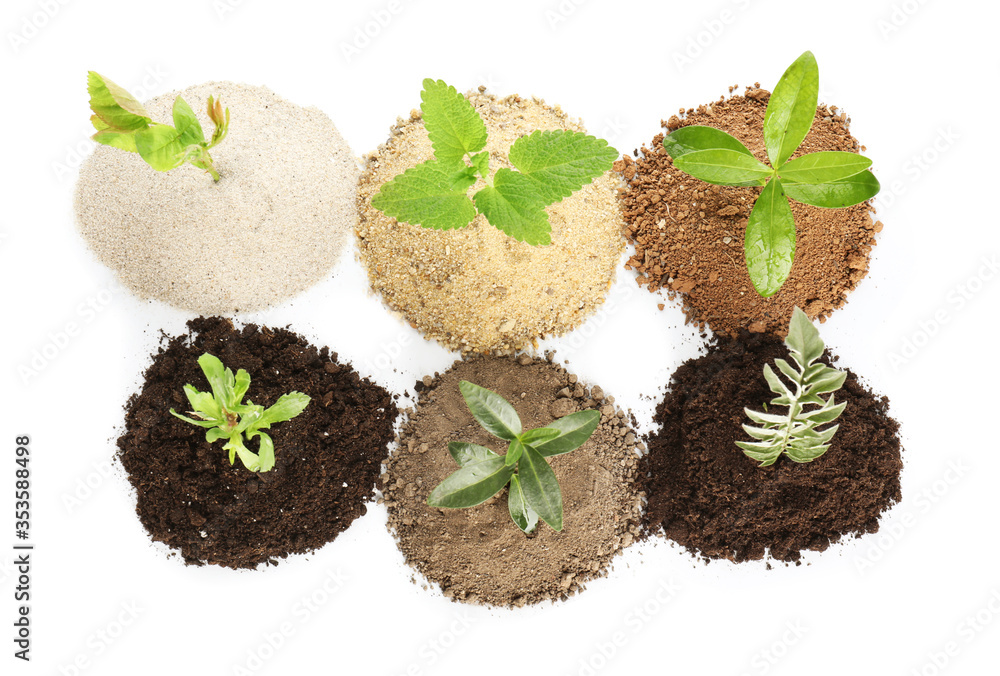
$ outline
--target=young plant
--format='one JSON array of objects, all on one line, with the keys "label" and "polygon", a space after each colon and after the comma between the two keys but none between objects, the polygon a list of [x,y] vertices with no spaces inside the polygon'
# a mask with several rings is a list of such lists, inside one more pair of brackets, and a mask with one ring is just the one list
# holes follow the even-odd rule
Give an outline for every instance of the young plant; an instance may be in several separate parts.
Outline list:
[{"label": "young plant", "polygon": [[678,129],[664,137],[663,145],[677,168],[707,183],[732,186],[764,186],[751,211],[745,231],[745,258],[750,278],[757,292],[765,298],[776,294],[789,275],[794,259],[796,239],[795,223],[787,198],[818,207],[837,208],[850,206],[869,200],[879,192],[879,182],[868,168],[872,161],[855,153],[830,151],[810,153],[789,161],[810,130],[817,109],[819,80],[817,63],[812,53],[807,50],[786,70],[769,99],[763,125],[763,136],[770,165],[758,161],[740,141],[723,131],[708,126],[689,126]]},{"label": "young plant", "polygon": [[219,101],[210,96],[208,100],[208,115],[215,127],[211,139],[206,140],[202,127],[191,107],[178,95],[173,107],[173,126],[154,122],[142,105],[124,89],[91,70],[88,74],[88,88],[92,113],[91,121],[97,132],[91,137],[98,143],[137,153],[153,168],[159,171],[167,171],[188,163],[209,173],[217,182],[220,178],[209,152],[227,136],[230,118],[229,109],[223,109]]},{"label": "young plant", "polygon": [[514,408],[501,395],[467,381],[461,381],[460,390],[472,415],[486,431],[509,443],[506,455],[500,455],[482,446],[470,443],[451,442],[448,451],[460,467],[433,490],[427,501],[430,506],[445,508],[467,508],[480,504],[498,493],[509,484],[508,506],[511,519],[525,533],[533,532],[540,517],[556,532],[563,529],[563,509],[561,491],[555,475],[545,458],[575,450],[589,439],[600,422],[600,412],[593,410],[581,411],[556,420],[548,426],[523,432],[521,422]]},{"label": "young plant", "polygon": [[[197,360],[211,387],[212,393],[202,393],[189,384],[183,388],[193,410],[189,412],[193,418],[182,415],[170,408],[170,413],[184,421],[207,429],[206,438],[209,444],[221,439],[228,440],[223,448],[229,451],[229,462],[234,465],[237,454],[247,469],[253,472],[267,472],[275,466],[274,444],[270,436],[260,430],[269,429],[272,424],[288,421],[300,414],[310,402],[310,397],[299,392],[282,395],[273,406],[265,409],[249,400],[243,405],[242,401],[250,385],[250,375],[242,368],[235,374],[213,355],[206,353]],[[244,445],[244,437],[247,442],[259,437],[259,450],[255,454]]]},{"label": "young plant", "polygon": [[[551,228],[545,208],[569,196],[612,168],[617,152],[604,141],[582,133],[568,130],[536,131],[520,138],[510,147],[508,159],[514,169],[503,167],[490,174],[486,127],[476,110],[464,95],[442,81],[425,79],[421,96],[422,117],[434,150],[434,157],[405,171],[384,185],[372,199],[372,206],[396,220],[441,230],[465,227],[479,214],[483,214],[488,222],[516,240],[533,245],[551,244]],[[468,192],[481,176],[487,184],[470,198]]]},{"label": "young plant", "polygon": [[[820,430],[818,426],[835,421],[846,407],[846,403],[836,404],[833,393],[841,388],[846,378],[846,373],[817,362],[824,350],[824,344],[816,328],[804,312],[795,307],[785,342],[795,366],[782,359],[776,359],[775,364],[791,383],[787,384],[766,364],[763,371],[771,390],[778,396],[771,401],[773,407],[788,407],[785,414],[759,412],[746,408],[745,414],[761,427],[742,425],[748,435],[758,441],[735,443],[748,457],[761,462],[761,467],[773,465],[783,453],[794,462],[803,463],[812,461],[825,453],[839,425]],[[828,393],[830,398],[824,400],[820,395]]]}]

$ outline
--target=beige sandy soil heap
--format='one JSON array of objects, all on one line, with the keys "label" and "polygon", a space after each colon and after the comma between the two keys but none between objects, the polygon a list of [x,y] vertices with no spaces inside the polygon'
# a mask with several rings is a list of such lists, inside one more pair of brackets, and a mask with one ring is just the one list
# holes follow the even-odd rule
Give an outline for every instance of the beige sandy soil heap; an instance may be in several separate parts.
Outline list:
[{"label": "beige sandy soil heap", "polygon": [[[407,120],[398,120],[389,140],[369,156],[359,187],[359,247],[372,286],[392,308],[402,312],[411,325],[450,348],[472,351],[508,353],[532,343],[541,336],[562,334],[579,326],[604,300],[625,245],[621,233],[624,224],[616,196],[620,178],[609,172],[567,199],[548,208],[553,244],[536,248],[508,237],[480,216],[468,227],[444,232],[395,221],[370,206],[370,200],[382,185],[412,166],[432,158],[433,150],[418,110]],[[491,170],[510,166],[506,153],[515,140],[535,130],[568,129],[584,132],[582,125],[539,100],[512,96],[500,100],[481,91],[468,96],[487,126]]]},{"label": "beige sandy soil heap", "polygon": [[[142,298],[153,298],[199,314],[222,314],[258,310],[284,301],[324,278],[336,261],[357,220],[355,201],[358,165],[350,149],[327,116],[315,108],[306,109],[283,100],[266,88],[218,81],[179,92],[197,113],[208,136],[214,127],[205,115],[206,99],[213,94],[232,112],[229,134],[211,153],[222,179],[217,184],[203,172],[187,164],[168,173],[154,171],[136,154],[100,145],[82,168],[76,194],[77,227],[101,261],[114,270],[125,285]],[[145,105],[155,121],[169,123],[176,92],[156,98]]]},{"label": "beige sandy soil heap", "polygon": [[[634,483],[638,458],[636,438],[622,413],[599,387],[588,388],[558,365],[524,356],[517,357],[476,357],[457,363],[437,379],[427,378],[416,410],[400,433],[399,447],[393,453],[381,482],[391,528],[407,561],[452,599],[497,606],[516,606],[563,598],[577,592],[586,581],[604,575],[614,554],[632,542],[637,530],[641,502]],[[425,501],[435,486],[459,468],[448,452],[449,441],[475,442],[503,454],[506,444],[488,434],[472,418],[459,391],[459,381],[465,379],[498,392],[514,405],[526,430],[541,427],[578,410],[597,409],[602,413],[600,426],[584,445],[569,453],[548,458],[560,484],[564,508],[564,529],[557,533],[540,521],[534,534],[526,535],[510,520],[507,488],[481,505],[467,509],[441,509],[428,506]]]}]

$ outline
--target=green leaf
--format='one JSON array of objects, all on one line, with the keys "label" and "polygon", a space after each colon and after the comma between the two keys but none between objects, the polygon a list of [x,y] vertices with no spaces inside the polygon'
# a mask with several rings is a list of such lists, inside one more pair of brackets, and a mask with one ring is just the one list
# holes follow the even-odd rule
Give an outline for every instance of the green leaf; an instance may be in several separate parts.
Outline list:
[{"label": "green leaf", "polygon": [[509,152],[509,159],[512,165],[533,184],[544,205],[553,204],[567,197],[611,169],[618,153],[603,140],[583,133],[569,130],[556,130],[546,131],[538,130],[515,141]]},{"label": "green leaf", "polygon": [[430,506],[445,508],[466,508],[480,504],[499,492],[508,482],[513,474],[514,469],[505,465],[503,457],[499,456],[481,462],[469,464],[454,472],[433,490],[427,501]]},{"label": "green leaf", "polygon": [[601,416],[597,410],[586,410],[574,413],[556,420],[543,429],[555,429],[559,434],[551,439],[537,444],[532,444],[541,456],[548,457],[573,451],[587,441],[599,425]]},{"label": "green leaf", "polygon": [[505,465],[509,467],[515,465],[522,456],[525,446],[519,439],[515,439],[511,443],[504,457]]},{"label": "green leaf", "polygon": [[197,426],[205,428],[218,427],[221,421],[215,420],[200,420],[191,418],[178,413],[171,407],[170,413],[176,417],[184,421]]},{"label": "green leaf", "polygon": [[183,164],[185,147],[180,141],[176,130],[169,125],[154,124],[145,129],[141,129],[135,133],[136,148],[140,156],[153,168],[158,171],[168,171]]},{"label": "green leaf", "polygon": [[119,131],[134,131],[146,128],[151,122],[151,118],[142,105],[124,89],[93,71],[89,71],[88,76],[88,92],[90,96],[90,106],[96,117],[102,121],[108,129]]},{"label": "green leaf", "polygon": [[538,449],[538,445],[546,441],[554,439],[560,435],[560,431],[549,427],[542,427],[525,432],[520,436],[520,440],[523,444],[530,445]]},{"label": "green leaf", "polygon": [[526,501],[537,514],[543,520],[555,531],[561,531],[563,527],[563,511],[561,491],[555,474],[545,459],[532,447],[526,446],[519,462],[518,470],[522,489]]},{"label": "green leaf", "polygon": [[780,396],[787,397],[792,397],[793,394],[789,387],[774,373],[769,364],[765,364],[763,371],[764,373],[765,379],[768,383],[771,391]]},{"label": "green leaf", "polygon": [[814,55],[807,50],[786,70],[771,94],[765,114],[763,129],[763,135],[769,158],[773,166],[778,167],[784,164],[802,143],[810,129],[816,112],[818,101],[819,77],[818,68]]},{"label": "green leaf", "polygon": [[257,433],[260,439],[260,447],[258,452],[259,470],[263,472],[270,471],[275,466],[275,458],[273,441],[270,436],[262,432]]},{"label": "green leaf", "polygon": [[450,178],[450,188],[456,192],[465,193],[468,189],[474,185],[477,179],[475,167],[465,167],[453,173]]},{"label": "green leaf", "polygon": [[825,347],[818,330],[805,312],[796,306],[789,324],[788,332],[784,342],[792,353],[799,353],[806,365],[810,364],[821,356]]},{"label": "green leaf", "polygon": [[718,149],[726,149],[738,152],[752,157],[752,152],[740,141],[726,132],[712,127],[697,125],[682,127],[664,136],[662,144],[668,155],[675,160],[683,155],[698,151]]},{"label": "green leaf", "polygon": [[260,470],[260,461],[257,455],[250,451],[244,446],[242,436],[238,434],[234,434],[229,439],[228,443],[224,445],[224,449],[229,451],[230,464],[234,464],[236,455],[238,455],[241,461],[248,470],[252,472],[256,472]]},{"label": "green leaf", "polygon": [[456,164],[428,161],[410,168],[384,185],[371,201],[372,206],[389,216],[403,222],[443,230],[456,229],[467,225],[477,216],[476,207],[463,190],[455,190],[452,177],[462,168]]},{"label": "green leaf", "polygon": [[871,160],[855,153],[835,151],[822,151],[808,154],[792,160],[780,168],[779,173],[783,181],[788,180],[798,183],[815,185],[829,183],[849,178],[866,170],[871,166]]},{"label": "green leaf", "polygon": [[758,198],[749,217],[745,235],[745,257],[750,278],[757,292],[764,297],[773,296],[783,285],[789,274],[793,263],[795,248],[795,226],[793,216],[779,179],[771,179]]},{"label": "green leaf", "polygon": [[752,156],[734,150],[724,149],[715,149],[711,150],[695,151],[680,156],[674,160],[675,167],[705,182],[721,185],[739,185],[751,182],[760,182],[773,174],[772,169]]},{"label": "green leaf", "polygon": [[471,413],[484,429],[499,438],[509,441],[513,441],[521,434],[522,428],[521,422],[514,408],[499,394],[470,382],[462,380],[460,384],[460,390]]},{"label": "green leaf", "polygon": [[537,525],[538,519],[538,515],[528,504],[523,493],[518,475],[514,474],[510,480],[509,497],[508,502],[509,512],[513,521],[523,532],[528,533],[532,532]]},{"label": "green leaf", "polygon": [[544,202],[536,191],[535,184],[523,175],[502,167],[494,177],[494,185],[484,187],[474,195],[476,208],[485,215],[489,223],[516,240],[535,246],[551,244],[551,227],[544,209]]},{"label": "green leaf", "polygon": [[233,396],[233,392],[228,383],[226,375],[226,369],[221,361],[216,357],[208,353],[204,353],[197,361],[211,387],[214,396],[216,400],[221,406],[228,407],[232,402]]},{"label": "green leaf", "polygon": [[783,186],[788,197],[803,203],[824,208],[841,208],[855,205],[868,200],[877,195],[880,189],[880,184],[871,171],[864,171],[851,177],[821,185],[813,185],[794,183],[783,181]]},{"label": "green leaf", "polygon": [[450,442],[448,446],[449,452],[455,461],[461,466],[484,461],[488,459],[502,457],[485,447],[476,444],[463,442]]},{"label": "green leaf", "polygon": [[474,153],[485,147],[487,139],[487,130],[480,116],[470,102],[453,87],[440,80],[424,79],[421,93],[423,120],[434,150],[434,155],[437,160],[452,161],[462,160],[467,153]]},{"label": "green leaf", "polygon": [[95,115],[90,118],[94,127],[97,131],[91,138],[96,142],[130,152],[137,153],[134,131],[126,131],[124,132],[110,129],[106,123]]},{"label": "green leaf", "polygon": [[224,413],[215,398],[211,393],[204,393],[199,391],[188,383],[183,389],[193,410],[205,415],[209,419],[222,420],[224,417]]},{"label": "green leaf", "polygon": [[205,144],[206,142],[202,128],[198,119],[191,107],[179,96],[175,100],[173,108],[173,119],[179,142],[184,147],[197,144]]},{"label": "green leaf", "polygon": [[249,388],[251,380],[250,375],[243,369],[239,369],[234,378],[233,393],[233,402],[237,404],[241,403]]},{"label": "green leaf", "polygon": [[485,178],[489,176],[489,153],[484,151],[473,155],[469,158],[472,164],[472,168],[481,176]]},{"label": "green leaf", "polygon": [[275,404],[265,410],[255,428],[260,429],[267,429],[273,424],[287,421],[296,417],[307,407],[311,400],[310,396],[294,391],[280,397]]}]

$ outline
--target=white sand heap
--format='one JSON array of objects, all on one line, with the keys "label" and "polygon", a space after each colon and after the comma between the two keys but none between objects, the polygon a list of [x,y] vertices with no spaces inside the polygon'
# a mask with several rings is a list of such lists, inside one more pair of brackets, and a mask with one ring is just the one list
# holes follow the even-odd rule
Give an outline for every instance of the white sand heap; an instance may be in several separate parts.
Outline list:
[{"label": "white sand heap", "polygon": [[[122,283],[140,297],[157,299],[197,314],[224,314],[260,310],[289,299],[324,278],[336,262],[357,221],[356,192],[359,166],[349,147],[325,113],[288,103],[266,88],[216,81],[179,92],[198,114],[207,138],[214,128],[205,113],[207,97],[214,94],[232,112],[229,134],[211,153],[222,179],[216,184],[208,174],[187,164],[169,172],[154,171],[136,154],[101,145],[81,168],[75,203],[79,230],[99,259],[116,272]],[[170,124],[176,92],[155,98],[145,105],[155,121]]]}]

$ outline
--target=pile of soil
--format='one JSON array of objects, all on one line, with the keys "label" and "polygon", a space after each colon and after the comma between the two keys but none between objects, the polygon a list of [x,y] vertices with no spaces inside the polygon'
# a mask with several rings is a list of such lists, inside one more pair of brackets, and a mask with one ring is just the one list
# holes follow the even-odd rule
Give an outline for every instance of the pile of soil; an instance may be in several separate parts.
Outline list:
[{"label": "pile of soil", "polygon": [[[119,456],[137,495],[137,515],[153,539],[178,549],[187,564],[209,563],[234,568],[252,568],[263,562],[274,563],[292,553],[309,552],[331,541],[366,511],[365,501],[371,498],[394,431],[397,409],[392,396],[342,363],[326,348],[318,349],[290,331],[249,325],[239,331],[223,318],[200,318],[187,323],[191,334],[174,337],[155,355],[142,388],[126,405],[126,432],[118,439]],[[270,407],[282,394],[299,390],[313,399],[301,415],[270,429],[276,452],[275,469],[254,475],[238,461],[231,466],[222,442],[207,443],[204,430],[175,418],[168,410],[188,411],[189,406],[182,389],[188,382],[203,392],[211,390],[196,361],[205,351],[216,356],[232,370],[246,369],[253,379],[246,399]]]},{"label": "pile of soil", "polygon": [[[509,354],[547,335],[559,335],[578,327],[604,301],[625,247],[621,233],[624,223],[616,194],[622,180],[612,171],[547,210],[552,229],[552,245],[536,247],[516,241],[478,216],[469,226],[446,232],[398,222],[371,207],[370,199],[388,180],[433,156],[433,150],[419,111],[413,111],[408,120],[398,119],[387,142],[369,155],[358,189],[360,256],[368,271],[371,287],[423,335],[455,350]],[[539,100],[511,96],[500,100],[481,89],[467,95],[487,126],[491,170],[510,166],[506,153],[517,138],[536,130],[566,129],[584,132],[583,125]],[[473,191],[486,185],[482,178]]]},{"label": "pile of soil", "polygon": [[316,108],[304,108],[282,99],[266,88],[225,82],[213,82],[155,98],[144,105],[155,121],[170,123],[172,106],[179,93],[194,109],[208,137],[214,128],[205,111],[208,96],[216,96],[231,113],[230,133],[211,153],[222,179],[216,184],[207,173],[188,164],[165,173],[153,170],[136,154],[100,145],[81,168],[75,203],[79,231],[101,262],[111,268],[126,287],[140,297],[159,300],[179,308],[206,315],[256,311],[281,303],[327,277],[357,224],[355,197],[359,166],[353,152],[328,117]]},{"label": "pile of soil", "polygon": [[[901,449],[897,422],[888,415],[888,399],[869,392],[850,370],[844,387],[836,393],[837,402],[848,402],[829,451],[811,463],[799,464],[782,457],[773,467],[761,468],[735,445],[736,440],[750,440],[741,427],[747,420],[743,407],[760,409],[774,397],[762,374],[763,365],[788,356],[787,348],[774,337],[744,334],[739,340],[723,338],[711,345],[706,355],[686,362],[674,374],[666,398],[658,407],[655,421],[663,427],[648,440],[649,451],[642,461],[643,482],[648,501],[645,523],[646,534],[664,533],[666,537],[707,558],[724,558],[738,562],[769,557],[788,562],[800,560],[802,550],[824,550],[844,536],[877,532],[881,513],[900,500]],[[822,359],[831,365],[829,352]]]},{"label": "pile of soil", "polygon": [[[400,433],[399,447],[391,457],[382,483],[390,526],[408,563],[432,582],[439,584],[445,596],[461,601],[499,606],[517,606],[564,598],[578,591],[586,581],[605,574],[611,558],[639,534],[640,500],[633,485],[638,458],[635,439],[624,414],[599,387],[588,388],[558,365],[523,355],[518,358],[475,357],[456,363],[445,373],[417,384],[421,396],[415,412]],[[573,452],[549,458],[561,487],[564,504],[564,529],[557,534],[541,521],[533,535],[523,534],[509,517],[507,489],[475,508],[456,510],[437,509],[425,504],[429,493],[458,467],[447,451],[449,441],[469,441],[503,454],[507,445],[484,431],[473,419],[459,391],[459,381],[467,380],[496,391],[513,403],[526,429],[540,427],[578,410],[600,409],[602,421],[590,440]]]},{"label": "pile of soil", "polygon": [[[615,165],[629,183],[621,198],[627,226],[625,232],[637,249],[625,266],[638,272],[638,283],[653,292],[664,290],[669,298],[680,296],[688,320],[734,337],[741,329],[784,335],[794,307],[801,307],[810,317],[822,321],[846,302],[847,295],[867,275],[870,253],[882,224],[873,220],[870,202],[843,209],[825,209],[791,201],[797,232],[795,260],[788,279],[780,291],[770,298],[759,297],[750,280],[744,260],[744,235],[749,213],[762,188],[713,186],[677,170],[662,146],[663,133],[654,136],[651,147],[635,151],[636,159],[626,156]],[[688,125],[707,125],[723,130],[740,139],[761,161],[768,161],[761,133],[769,92],[753,86],[744,94],[689,110],[660,123],[669,132]],[[792,157],[819,151],[863,152],[864,148],[849,132],[849,118],[835,107],[819,106],[809,135]]]}]

